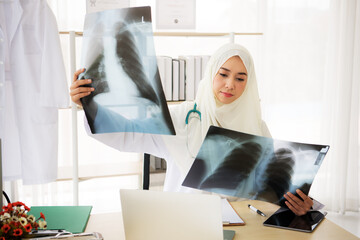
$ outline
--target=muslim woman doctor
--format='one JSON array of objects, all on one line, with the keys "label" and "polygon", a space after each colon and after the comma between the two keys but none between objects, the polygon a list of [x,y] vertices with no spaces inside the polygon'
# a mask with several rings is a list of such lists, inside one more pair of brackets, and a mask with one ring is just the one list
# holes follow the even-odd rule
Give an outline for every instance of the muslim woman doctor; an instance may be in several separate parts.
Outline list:
[{"label": "muslim woman doctor", "polygon": [[[164,187],[164,191],[175,191],[188,192],[197,190],[181,186],[184,179],[193,162],[210,125],[217,126],[237,131],[263,136],[270,137],[268,129],[261,117],[261,113],[259,96],[253,61],[249,52],[242,46],[230,43],[222,46],[211,56],[205,71],[205,76],[200,82],[196,96],[195,102],[185,102],[181,104],[170,106],[170,113],[176,132],[175,136],[138,133],[129,132],[121,133],[91,134],[88,126],[85,126],[90,136],[108,145],[121,151],[132,152],[145,152],[165,159],[167,163],[167,169]],[[314,205],[310,197],[298,190],[301,199],[290,193],[285,194],[286,204],[296,215],[303,215]],[[77,80],[79,75],[84,69],[76,71],[70,90],[70,95],[74,103],[81,105],[80,99],[90,94],[95,89],[82,86],[91,83],[90,79]],[[191,112],[195,108],[198,112]]]}]

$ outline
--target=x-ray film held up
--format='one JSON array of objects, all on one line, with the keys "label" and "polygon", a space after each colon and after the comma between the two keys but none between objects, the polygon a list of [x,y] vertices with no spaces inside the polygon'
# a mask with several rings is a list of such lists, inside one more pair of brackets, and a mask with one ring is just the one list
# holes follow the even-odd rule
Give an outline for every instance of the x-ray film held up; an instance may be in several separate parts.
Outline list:
[{"label": "x-ray film held up", "polygon": [[318,145],[285,141],[252,135],[221,128],[217,127],[211,126],[208,132],[196,158],[185,179],[182,185],[189,187],[227,195],[251,199],[257,199],[279,204],[283,206],[284,202],[283,194],[289,191],[294,193],[297,188],[301,189],[307,195],[314,178],[329,148],[327,145]]},{"label": "x-ray film held up", "polygon": [[81,100],[92,133],[131,132],[174,135],[175,132],[164,95],[158,70],[154,46],[151,19],[151,7],[128,8],[109,10],[87,14],[85,18],[81,66],[87,70],[79,76],[79,79],[92,79],[90,86],[96,90]]}]

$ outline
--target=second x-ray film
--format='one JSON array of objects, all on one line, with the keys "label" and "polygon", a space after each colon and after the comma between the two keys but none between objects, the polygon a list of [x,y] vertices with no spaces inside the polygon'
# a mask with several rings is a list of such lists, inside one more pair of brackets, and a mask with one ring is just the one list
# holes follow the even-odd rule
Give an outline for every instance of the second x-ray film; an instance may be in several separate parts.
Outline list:
[{"label": "second x-ray film", "polygon": [[81,99],[90,128],[93,133],[128,132],[135,132],[174,135],[175,131],[171,119],[163,91],[158,70],[153,40],[150,7],[138,7],[110,10],[87,14],[85,19],[83,40],[82,59],[81,66],[87,70],[78,77],[82,79],[92,79],[90,86],[95,88],[94,92]]},{"label": "second x-ray film", "polygon": [[183,183],[183,186],[199,189],[226,195],[244,198],[262,200],[283,205],[284,201],[283,194],[289,191],[293,193],[299,188],[306,194],[308,194],[310,187],[317,172],[329,148],[327,145],[317,145],[285,141],[242,133],[217,127],[211,126],[208,132],[196,158]]}]

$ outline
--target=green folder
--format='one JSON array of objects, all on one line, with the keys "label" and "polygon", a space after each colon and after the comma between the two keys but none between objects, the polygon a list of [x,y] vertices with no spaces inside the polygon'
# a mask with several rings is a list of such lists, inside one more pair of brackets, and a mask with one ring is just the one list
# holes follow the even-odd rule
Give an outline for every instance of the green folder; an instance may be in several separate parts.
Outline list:
[{"label": "green folder", "polygon": [[233,230],[223,230],[223,234],[224,240],[233,240],[233,239],[235,235],[235,231]]},{"label": "green folder", "polygon": [[34,215],[36,219],[40,216],[40,211],[44,214],[47,224],[47,229],[61,229],[66,230],[72,233],[80,233],[84,232],[91,212],[92,206],[33,206],[28,214]]}]

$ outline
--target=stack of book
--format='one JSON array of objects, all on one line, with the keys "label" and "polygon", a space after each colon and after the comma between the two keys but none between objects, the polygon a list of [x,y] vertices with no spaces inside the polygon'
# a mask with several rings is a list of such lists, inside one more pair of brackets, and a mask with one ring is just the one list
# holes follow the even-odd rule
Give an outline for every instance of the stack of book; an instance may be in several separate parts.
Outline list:
[{"label": "stack of book", "polygon": [[204,55],[199,56],[179,56],[178,58],[174,58],[167,56],[157,56],[157,62],[161,80],[166,99],[168,101],[175,101],[194,100],[197,92],[198,85],[203,76],[205,68],[210,56]]}]

